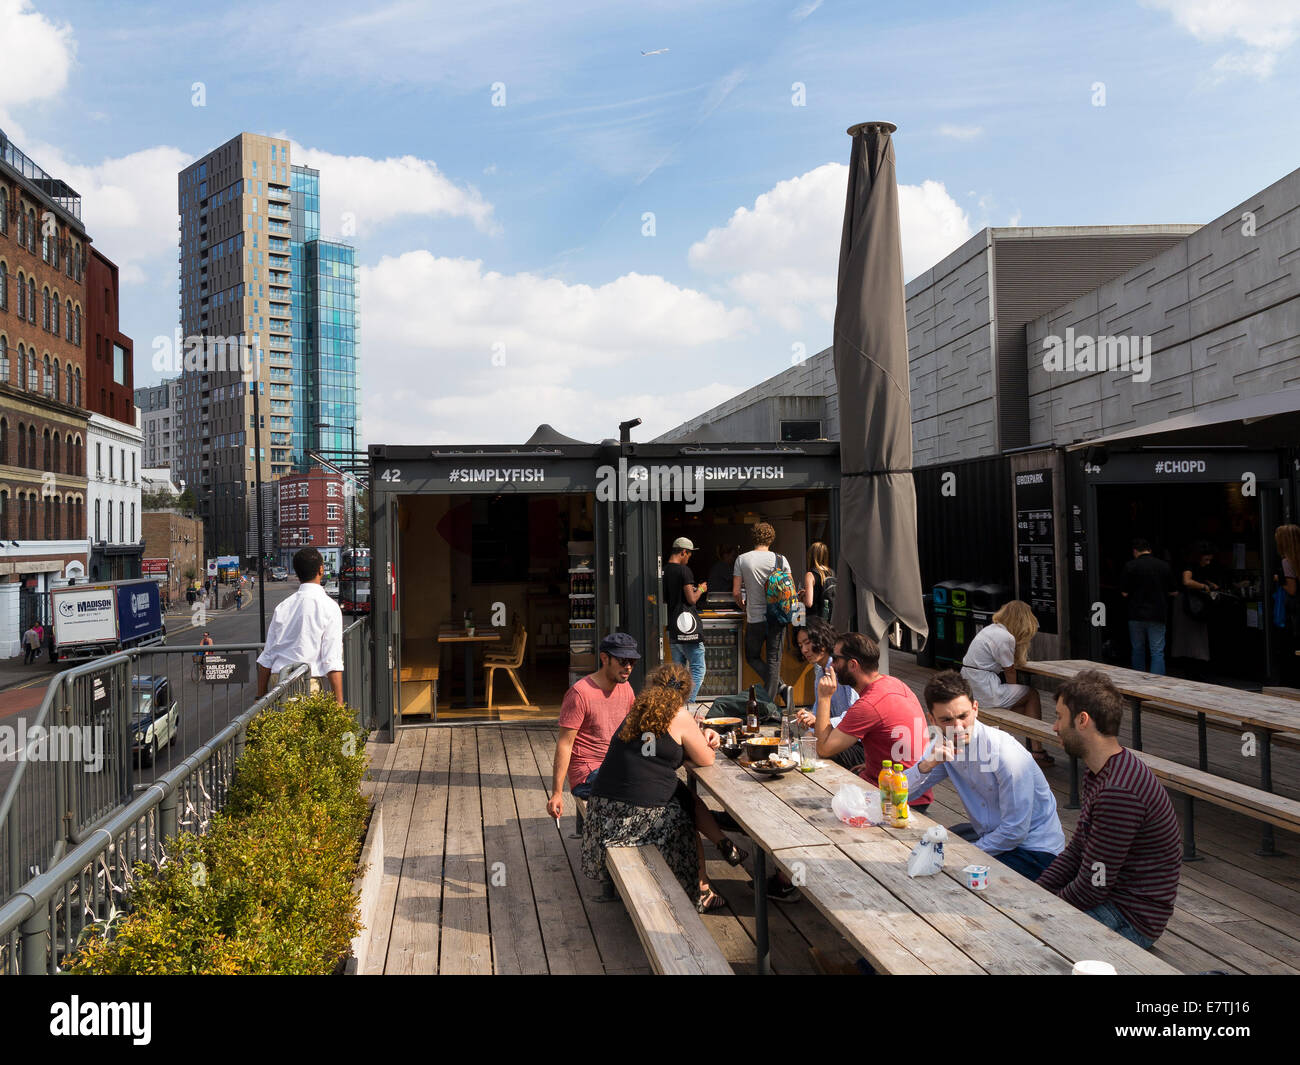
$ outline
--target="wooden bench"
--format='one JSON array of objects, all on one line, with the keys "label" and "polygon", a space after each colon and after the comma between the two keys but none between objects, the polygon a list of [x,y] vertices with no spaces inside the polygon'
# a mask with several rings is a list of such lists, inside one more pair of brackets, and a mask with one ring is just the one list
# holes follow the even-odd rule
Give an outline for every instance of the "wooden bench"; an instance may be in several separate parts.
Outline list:
[{"label": "wooden bench", "polygon": [[606,848],[606,865],[630,915],[654,972],[659,975],[712,975],[733,974],[733,970],[656,846]]},{"label": "wooden bench", "polygon": [[1261,693],[1270,696],[1300,701],[1300,689],[1287,687],[1264,687]]},{"label": "wooden bench", "polygon": [[[656,846],[607,848],[606,863],[617,891],[622,898],[655,973],[662,975],[734,974],[732,969]],[[571,795],[577,812],[580,832],[587,813],[587,801]]]},{"label": "wooden bench", "polygon": [[[1212,727],[1237,734],[1241,733],[1241,729],[1225,722],[1208,719],[1206,714],[1189,708],[1155,700],[1143,700],[1142,704],[1144,712],[1149,711],[1165,716],[1198,720],[1198,740],[1199,768],[1207,770],[1207,755],[1205,739],[1205,728]],[[1273,745],[1293,750],[1300,750],[1300,736],[1285,733],[1273,732],[1270,737]],[[1281,689],[1264,689],[1264,694],[1275,694]]]},{"label": "wooden bench", "polygon": [[[1194,800],[1200,799],[1278,827],[1300,832],[1300,802],[1140,751],[1134,751],[1168,790],[1182,795],[1184,800],[1183,836],[1185,861],[1197,860],[1194,833]],[[1050,725],[1030,717],[999,708],[980,708],[980,718],[990,724],[995,724],[1014,734],[1061,746],[1060,741]],[[1071,757],[1070,808],[1078,808],[1078,758]]]}]

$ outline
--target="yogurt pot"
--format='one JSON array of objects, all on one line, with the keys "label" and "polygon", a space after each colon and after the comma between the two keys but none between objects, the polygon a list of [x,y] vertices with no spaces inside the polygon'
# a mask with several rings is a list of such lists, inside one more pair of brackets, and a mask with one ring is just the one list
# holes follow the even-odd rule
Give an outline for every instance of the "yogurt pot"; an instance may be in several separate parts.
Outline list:
[{"label": "yogurt pot", "polygon": [[988,886],[988,879],[989,867],[981,865],[968,865],[962,870],[966,877],[966,884],[971,890],[982,891]]}]

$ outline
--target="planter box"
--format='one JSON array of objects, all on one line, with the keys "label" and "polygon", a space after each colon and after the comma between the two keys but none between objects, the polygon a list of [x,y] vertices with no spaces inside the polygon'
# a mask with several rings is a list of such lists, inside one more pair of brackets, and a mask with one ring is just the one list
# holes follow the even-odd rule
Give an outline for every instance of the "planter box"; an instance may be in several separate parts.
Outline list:
[{"label": "planter box", "polygon": [[363,928],[351,942],[351,955],[345,964],[344,975],[356,975],[365,969],[371,944],[371,929],[375,926],[384,866],[384,837],[382,807],[375,805],[360,859],[360,872],[354,882],[354,889],[359,897],[359,908]]}]

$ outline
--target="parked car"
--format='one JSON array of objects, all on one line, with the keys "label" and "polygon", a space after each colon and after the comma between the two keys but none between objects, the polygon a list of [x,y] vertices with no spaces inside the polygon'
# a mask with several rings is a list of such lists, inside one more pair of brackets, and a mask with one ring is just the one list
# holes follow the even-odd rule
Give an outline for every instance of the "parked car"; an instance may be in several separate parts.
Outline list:
[{"label": "parked car", "polygon": [[339,583],[337,577],[326,577],[323,579],[322,583],[325,590],[330,597],[337,600],[339,597]]},{"label": "parked car", "polygon": [[287,581],[289,575],[288,571],[285,567],[277,566],[271,569],[270,576],[273,581]]},{"label": "parked car", "polygon": [[175,745],[179,734],[179,703],[172,696],[171,688],[166,676],[136,675],[132,677],[132,749],[143,765],[152,765],[163,744]]}]

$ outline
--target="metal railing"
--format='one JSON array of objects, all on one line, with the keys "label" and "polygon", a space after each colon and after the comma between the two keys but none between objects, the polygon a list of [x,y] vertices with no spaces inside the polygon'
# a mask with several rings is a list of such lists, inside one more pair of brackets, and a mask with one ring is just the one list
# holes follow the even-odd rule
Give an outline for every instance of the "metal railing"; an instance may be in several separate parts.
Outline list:
[{"label": "metal railing", "polygon": [[[53,680],[31,725],[24,725],[23,753],[0,801],[0,886],[6,889],[0,908],[0,973],[56,973],[63,957],[75,949],[82,929],[121,910],[136,861],[161,862],[166,842],[181,831],[202,832],[225,804],[236,760],[242,751],[248,723],[259,714],[309,690],[309,668],[300,665],[282,673],[275,688],[249,706],[247,686],[257,682],[253,655],[260,643],[211,647],[140,647],[64,672]],[[163,679],[177,708],[175,723],[179,752],[171,742],[142,743],[133,714],[132,685],[139,676]],[[344,696],[365,729],[373,716],[368,618],[360,620],[344,630]],[[249,672],[221,684],[199,680],[195,658],[203,650],[247,657]]]}]

